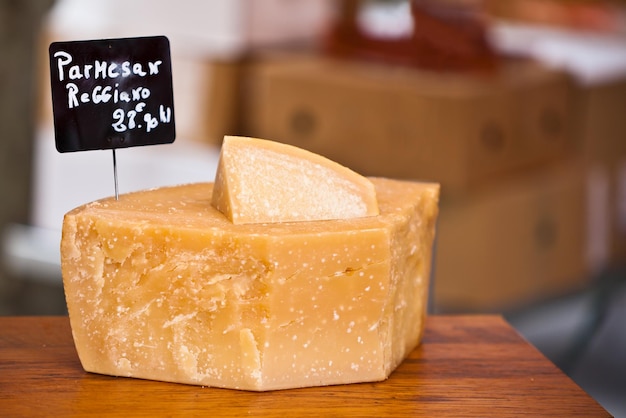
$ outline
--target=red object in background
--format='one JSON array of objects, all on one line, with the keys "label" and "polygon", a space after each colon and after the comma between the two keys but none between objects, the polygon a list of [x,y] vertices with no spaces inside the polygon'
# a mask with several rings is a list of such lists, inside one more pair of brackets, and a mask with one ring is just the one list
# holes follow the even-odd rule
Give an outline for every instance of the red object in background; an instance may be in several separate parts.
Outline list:
[{"label": "red object in background", "polygon": [[454,3],[446,3],[434,0],[410,0],[410,11],[413,22],[413,32],[407,36],[391,39],[378,37],[363,30],[356,21],[360,9],[363,5],[360,0],[342,0],[338,19],[330,29],[324,45],[326,53],[333,56],[358,59],[405,65],[432,70],[447,71],[491,71],[497,67],[497,57],[487,40],[485,33],[485,27],[476,9],[468,6]]},{"label": "red object in background", "polygon": [[531,24],[546,25],[559,28],[567,28],[582,31],[589,31],[603,33],[626,34],[626,5],[623,1],[597,0],[579,0],[573,1],[551,0],[482,0],[486,9],[490,15],[507,20]]}]

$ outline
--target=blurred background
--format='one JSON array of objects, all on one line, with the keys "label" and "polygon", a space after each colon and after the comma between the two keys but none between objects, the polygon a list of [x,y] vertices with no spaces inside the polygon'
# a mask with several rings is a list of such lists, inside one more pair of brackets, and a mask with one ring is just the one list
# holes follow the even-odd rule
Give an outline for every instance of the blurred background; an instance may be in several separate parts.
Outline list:
[{"label": "blurred background", "polygon": [[213,179],[223,135],[247,135],[290,143],[324,155],[366,175],[441,182],[442,194],[430,301],[432,313],[501,313],[529,340],[616,416],[626,416],[626,183],[626,3],[622,1],[582,0],[211,0],[133,0],[0,0],[0,268],[0,315],[66,314],[59,262],[59,243],[63,214],[77,205],[114,194],[111,153],[103,150],[61,155],[55,149],[50,95],[48,45],[56,41],[166,34],[171,41],[177,132],[175,144],[118,150],[119,192]]}]

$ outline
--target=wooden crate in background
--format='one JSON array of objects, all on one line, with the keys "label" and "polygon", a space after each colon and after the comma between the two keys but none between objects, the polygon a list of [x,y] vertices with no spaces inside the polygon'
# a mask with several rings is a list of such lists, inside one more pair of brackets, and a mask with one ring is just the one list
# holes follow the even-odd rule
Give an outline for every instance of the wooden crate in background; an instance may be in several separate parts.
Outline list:
[{"label": "wooden crate in background", "polygon": [[[440,311],[456,310],[469,311],[498,311],[520,307],[539,300],[565,295],[583,288],[591,280],[589,252],[588,227],[590,223],[604,223],[605,219],[589,219],[590,214],[587,209],[587,175],[584,163],[577,159],[523,173],[492,188],[458,199],[442,200],[437,232],[437,245],[433,286],[433,306]],[[599,236],[596,240],[607,242],[608,236]],[[603,215],[596,211],[593,216]]]}]

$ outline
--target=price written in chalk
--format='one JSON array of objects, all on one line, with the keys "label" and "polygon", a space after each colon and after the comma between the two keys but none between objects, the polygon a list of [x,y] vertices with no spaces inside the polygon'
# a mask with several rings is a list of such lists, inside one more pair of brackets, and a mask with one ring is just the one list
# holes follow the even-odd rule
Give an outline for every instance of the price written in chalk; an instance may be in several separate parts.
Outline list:
[{"label": "price written in chalk", "polygon": [[116,132],[123,132],[134,129],[145,129],[148,133],[152,130],[158,127],[159,123],[170,123],[171,119],[171,108],[166,108],[162,105],[159,106],[159,118],[155,117],[150,113],[145,113],[142,118],[144,125],[137,123],[136,119],[139,114],[140,117],[146,105],[144,102],[140,102],[134,107],[136,108],[126,112],[123,108],[118,108],[113,111],[113,121],[112,126]]},{"label": "price written in chalk", "polygon": [[140,145],[160,144],[174,142],[175,130],[169,44],[166,37],[144,37],[105,40],[53,43],[50,47],[50,59],[53,106],[57,149],[61,152],[128,147]]}]

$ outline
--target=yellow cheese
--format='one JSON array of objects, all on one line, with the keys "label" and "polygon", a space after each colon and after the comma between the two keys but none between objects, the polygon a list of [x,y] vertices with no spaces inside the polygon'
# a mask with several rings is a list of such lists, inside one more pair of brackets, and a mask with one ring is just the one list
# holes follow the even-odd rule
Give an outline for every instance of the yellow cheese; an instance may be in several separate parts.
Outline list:
[{"label": "yellow cheese", "polygon": [[84,370],[105,374],[256,391],[384,380],[419,342],[423,331],[439,185],[371,178],[378,197],[379,215],[338,220],[235,225],[210,204],[214,184],[202,183],[139,192],[89,203],[65,215],[61,245],[63,281],[75,344]]},{"label": "yellow cheese", "polygon": [[335,162],[300,148],[272,141],[250,138],[226,136],[223,141],[212,200],[212,204],[235,224],[342,219],[377,215],[379,211],[374,187],[368,179]]}]

